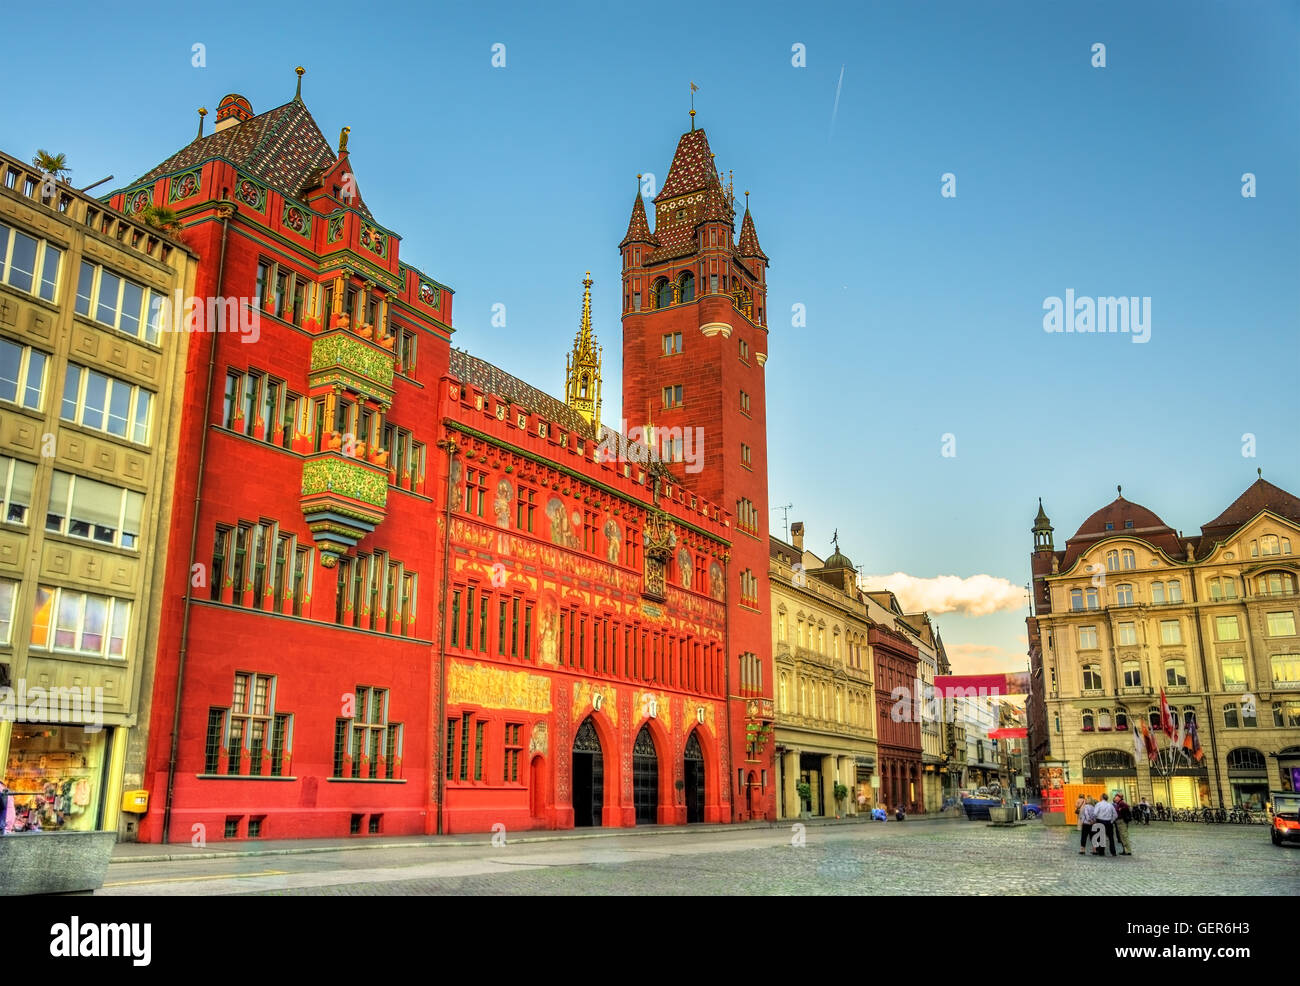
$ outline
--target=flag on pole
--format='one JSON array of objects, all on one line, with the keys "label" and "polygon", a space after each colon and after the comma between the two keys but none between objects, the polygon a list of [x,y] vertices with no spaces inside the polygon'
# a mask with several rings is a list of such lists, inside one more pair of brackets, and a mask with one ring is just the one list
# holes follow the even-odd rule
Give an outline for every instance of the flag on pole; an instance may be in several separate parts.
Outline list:
[{"label": "flag on pole", "polygon": [[1161,730],[1172,740],[1175,733],[1175,729],[1171,712],[1164,690],[1162,686],[1160,700],[1160,708]]},{"label": "flag on pole", "polygon": [[1158,759],[1158,750],[1155,739],[1146,721],[1144,719],[1141,723],[1142,736],[1148,759],[1152,763],[1156,763]]},{"label": "flag on pole", "polygon": [[1136,718],[1132,723],[1131,731],[1135,753],[1135,763],[1141,760],[1145,753],[1141,734]]},{"label": "flag on pole", "polygon": [[1199,763],[1205,758],[1194,717],[1186,723],[1186,734],[1183,741],[1183,746],[1191,758]]}]

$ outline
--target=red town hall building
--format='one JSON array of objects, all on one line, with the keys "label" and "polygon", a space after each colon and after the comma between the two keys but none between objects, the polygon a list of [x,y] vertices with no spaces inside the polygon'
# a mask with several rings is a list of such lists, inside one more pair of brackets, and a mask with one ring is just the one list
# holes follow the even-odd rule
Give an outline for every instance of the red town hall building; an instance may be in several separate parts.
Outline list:
[{"label": "red town hall building", "polygon": [[[702,129],[682,136],[650,227],[638,194],[623,250],[624,405],[656,419],[624,436],[600,424],[600,356],[591,319],[591,279],[587,278],[563,401],[451,346],[453,290],[400,259],[400,236],[373,217],[349,161],[346,127],[332,149],[299,96],[261,115],[237,94],[221,100],[214,133],[200,136],[110,200],[128,214],[154,203],[178,212],[186,241],[201,257],[195,295],[224,305],[229,318],[191,336],[166,581],[147,734],[131,755],[152,798],[133,838],[154,841],[400,834],[730,821],[772,816],[770,643],[766,619],[765,260],[747,209],[735,243],[732,199],[722,188]],[[258,332],[229,331],[257,311]]]}]

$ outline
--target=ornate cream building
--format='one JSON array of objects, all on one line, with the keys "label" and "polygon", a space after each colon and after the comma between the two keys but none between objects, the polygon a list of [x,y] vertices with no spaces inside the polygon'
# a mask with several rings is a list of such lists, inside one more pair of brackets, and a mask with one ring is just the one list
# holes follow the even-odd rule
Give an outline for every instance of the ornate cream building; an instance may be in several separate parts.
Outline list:
[{"label": "ornate cream building", "polygon": [[9,156],[0,153],[0,685],[6,707],[0,723],[0,759],[22,828],[89,830],[117,828],[123,788],[141,787],[142,750],[137,724],[147,721],[141,698],[151,693],[154,637],[162,604],[161,581],[172,481],[168,460],[174,458],[187,337],[171,332],[160,301],[193,292],[195,258],[180,242]]},{"label": "ornate cream building", "polygon": [[[1200,536],[1183,537],[1151,511],[1120,496],[1087,519],[1059,552],[1054,546],[1052,526],[1040,503],[1031,558],[1035,615],[1029,619],[1030,653],[1035,693],[1030,699],[1032,745],[1041,772],[1064,767],[1067,782],[1102,782],[1108,789],[1177,806],[1262,804],[1270,789],[1300,790],[1300,543],[1300,499],[1261,477],[1218,516],[1202,526]],[[1161,688],[1180,724],[1194,723],[1204,757],[1180,756],[1157,770],[1136,753],[1131,725],[1147,720],[1165,758],[1169,741],[1158,731]]]},{"label": "ornate cream building", "polygon": [[[791,524],[792,545],[770,537],[770,576],[776,694],[775,745],[779,818],[798,818],[803,810],[813,815],[853,814],[876,803],[871,780],[876,764],[875,701],[868,636],[867,606],[855,588],[856,572],[850,560],[838,551],[824,561],[803,548],[803,524]],[[837,783],[848,789],[848,796],[838,803],[833,794]],[[809,784],[810,796],[802,801],[797,790],[801,782]]]}]

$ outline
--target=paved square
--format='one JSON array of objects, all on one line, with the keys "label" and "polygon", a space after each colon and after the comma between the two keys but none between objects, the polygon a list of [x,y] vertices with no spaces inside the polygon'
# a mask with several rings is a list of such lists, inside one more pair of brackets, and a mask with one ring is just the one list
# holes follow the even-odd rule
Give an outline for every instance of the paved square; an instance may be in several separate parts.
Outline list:
[{"label": "paved square", "polygon": [[[114,864],[102,894],[308,894],[639,895],[643,894],[844,895],[1292,895],[1300,894],[1300,849],[1270,845],[1267,827],[1160,823],[1130,828],[1134,857],[1079,856],[1077,831],[1033,822],[1007,830],[964,820],[806,826],[803,846],[793,846],[791,827],[673,829],[635,834],[595,833],[589,838],[564,837],[542,842],[515,841],[505,846],[450,844],[208,860]],[[523,839],[546,833],[521,833]]]}]

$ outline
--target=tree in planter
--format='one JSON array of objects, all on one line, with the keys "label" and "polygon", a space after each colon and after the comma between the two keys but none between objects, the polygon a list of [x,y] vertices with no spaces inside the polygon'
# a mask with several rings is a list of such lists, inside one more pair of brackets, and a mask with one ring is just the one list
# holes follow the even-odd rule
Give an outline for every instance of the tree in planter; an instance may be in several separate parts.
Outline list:
[{"label": "tree in planter", "polygon": [[812,787],[810,783],[806,781],[799,781],[796,785],[796,790],[797,794],[800,799],[800,807],[801,813],[811,811],[811,801]]},{"label": "tree in planter", "polygon": [[54,154],[39,148],[33,160],[34,165],[43,171],[52,174],[57,178],[63,178],[65,174],[71,170],[66,163],[66,154],[62,153]]},{"label": "tree in planter", "polygon": [[33,161],[34,166],[56,181],[65,181],[67,175],[71,169],[67,167],[65,153],[52,154],[44,149],[38,149]]},{"label": "tree in planter", "polygon": [[148,204],[141,211],[137,217],[142,223],[168,235],[175,236],[179,235],[183,227],[176,212],[168,207]]},{"label": "tree in planter", "polygon": [[[842,812],[844,803],[848,797],[849,793],[849,788],[844,784],[837,781],[834,785],[833,790],[833,794],[839,808]],[[837,818],[841,816],[837,811]]]}]

